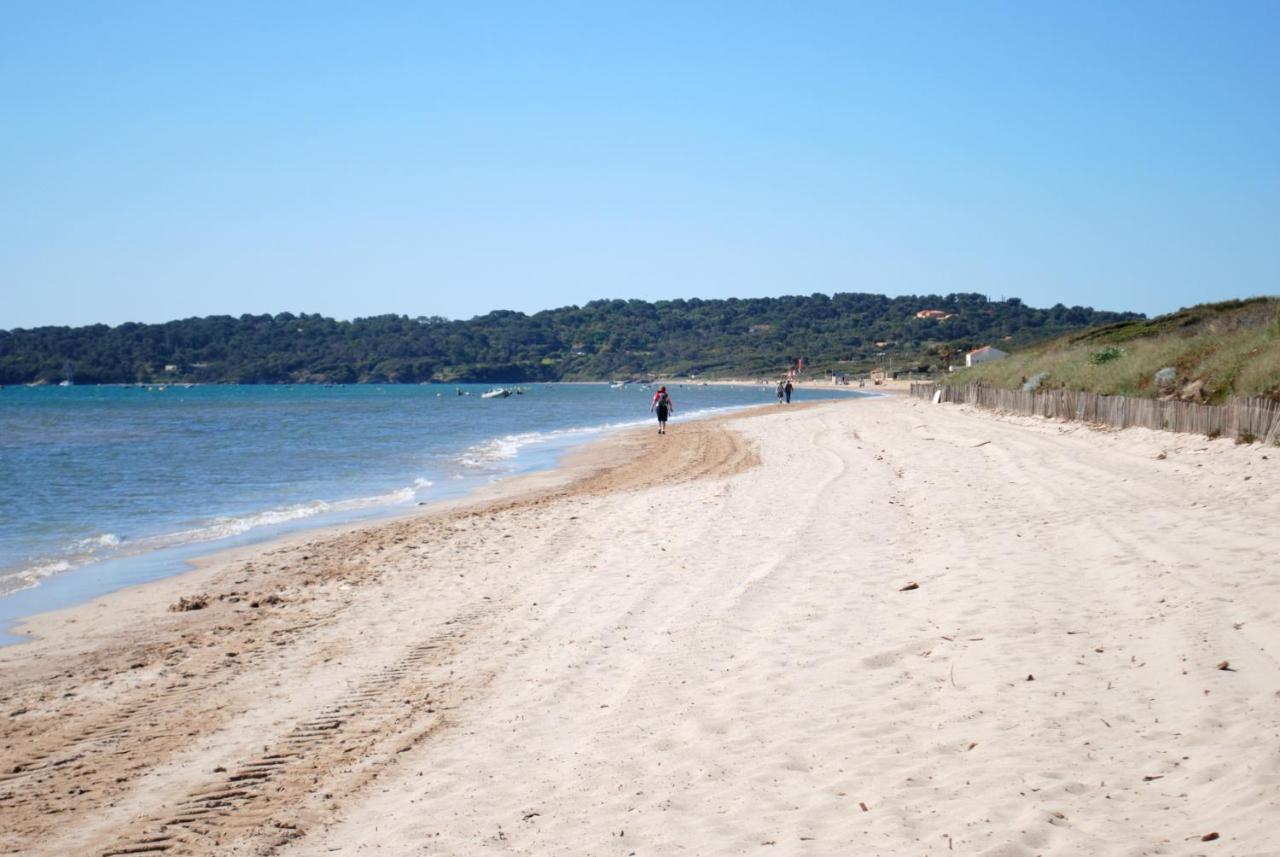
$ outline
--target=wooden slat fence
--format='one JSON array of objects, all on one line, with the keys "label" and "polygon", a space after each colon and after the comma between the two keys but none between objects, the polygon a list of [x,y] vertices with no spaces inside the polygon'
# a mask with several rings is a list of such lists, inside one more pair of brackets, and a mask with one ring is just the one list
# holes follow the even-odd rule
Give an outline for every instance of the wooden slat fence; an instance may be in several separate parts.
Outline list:
[{"label": "wooden slat fence", "polygon": [[970,404],[989,409],[1060,419],[1080,421],[1120,428],[1138,426],[1159,430],[1236,438],[1251,438],[1274,446],[1280,439],[1280,402],[1263,398],[1237,398],[1224,405],[1206,405],[1192,402],[1115,396],[1061,389],[1032,392],[1006,390],[980,384],[942,385],[931,383],[912,383],[909,395],[930,400],[941,390],[941,402]]}]

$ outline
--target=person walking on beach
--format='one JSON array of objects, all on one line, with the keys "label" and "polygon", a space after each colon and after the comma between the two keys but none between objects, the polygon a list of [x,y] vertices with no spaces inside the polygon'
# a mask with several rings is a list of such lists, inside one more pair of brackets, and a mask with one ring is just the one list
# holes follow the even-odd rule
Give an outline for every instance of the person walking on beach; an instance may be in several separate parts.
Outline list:
[{"label": "person walking on beach", "polygon": [[777,403],[781,404],[784,400],[785,390],[785,380],[780,380],[777,385],[776,393]]},{"label": "person walking on beach", "polygon": [[668,393],[665,386],[661,386],[655,394],[651,403],[651,412],[656,411],[658,423],[658,434],[666,434],[666,426],[669,414],[674,411],[674,406]]},{"label": "person walking on beach", "polygon": [[787,380],[783,389],[785,396],[785,401],[788,405],[791,400],[793,389],[793,385],[791,381]]}]

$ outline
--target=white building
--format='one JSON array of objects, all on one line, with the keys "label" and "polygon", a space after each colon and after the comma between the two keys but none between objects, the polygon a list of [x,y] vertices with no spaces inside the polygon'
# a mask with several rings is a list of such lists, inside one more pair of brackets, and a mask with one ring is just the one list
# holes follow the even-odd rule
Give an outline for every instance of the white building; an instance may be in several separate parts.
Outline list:
[{"label": "white building", "polygon": [[965,359],[965,366],[971,367],[987,362],[1004,358],[1009,354],[992,346],[986,346],[967,353]]}]

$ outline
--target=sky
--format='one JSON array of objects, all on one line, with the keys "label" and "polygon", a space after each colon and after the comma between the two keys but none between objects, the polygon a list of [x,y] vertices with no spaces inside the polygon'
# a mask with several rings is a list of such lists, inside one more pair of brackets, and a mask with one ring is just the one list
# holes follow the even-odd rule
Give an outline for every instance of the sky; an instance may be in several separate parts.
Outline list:
[{"label": "sky", "polygon": [[1201,302],[1280,292],[1280,3],[1017,2],[333,3],[74,3],[8,1],[0,5],[0,329],[290,311],[349,318],[387,313],[465,318],[500,308],[529,312],[604,298],[744,297],[858,291],[895,295],[964,292],[1154,314]]}]

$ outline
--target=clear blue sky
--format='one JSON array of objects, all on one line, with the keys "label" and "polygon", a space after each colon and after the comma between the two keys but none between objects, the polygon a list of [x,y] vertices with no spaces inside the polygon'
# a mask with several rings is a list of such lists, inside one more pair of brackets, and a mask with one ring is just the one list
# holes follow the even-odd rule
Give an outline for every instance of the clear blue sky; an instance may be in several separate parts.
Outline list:
[{"label": "clear blue sky", "polygon": [[792,3],[65,3],[9,1],[0,6],[0,327],[157,320],[217,313],[309,311],[345,318],[387,312],[467,317],[498,308],[531,311],[604,297],[725,297],[844,291],[915,293],[964,291],[1155,313],[1202,301],[1280,291],[1280,2]]}]

